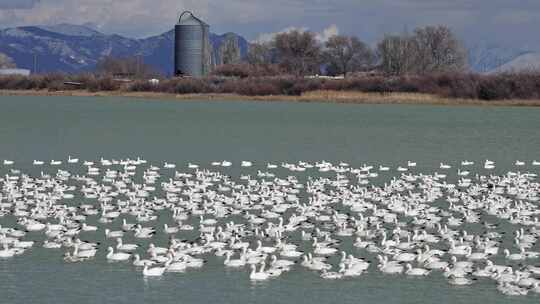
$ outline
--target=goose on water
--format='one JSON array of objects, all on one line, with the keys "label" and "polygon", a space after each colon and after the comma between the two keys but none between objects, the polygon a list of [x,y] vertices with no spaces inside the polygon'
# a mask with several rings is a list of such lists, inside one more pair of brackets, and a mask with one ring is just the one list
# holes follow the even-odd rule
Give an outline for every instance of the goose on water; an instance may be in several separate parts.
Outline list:
[{"label": "goose on water", "polygon": [[[29,174],[7,162],[4,176],[0,178],[0,218],[15,218],[0,223],[0,256],[7,263],[34,250],[50,250],[71,263],[83,263],[89,260],[128,261],[146,276],[161,276],[165,273],[187,273],[206,266],[206,258],[217,259],[224,267],[249,270],[249,280],[264,281],[304,267],[324,279],[352,279],[378,272],[406,277],[431,275],[447,278],[449,284],[467,286],[480,277],[506,296],[524,296],[538,291],[538,241],[540,234],[539,181],[534,170],[540,163],[519,160],[505,165],[518,166],[519,170],[502,173],[494,170],[495,162],[486,159],[477,169],[472,161],[441,160],[429,165],[442,172],[419,171],[428,167],[409,160],[394,173],[384,164],[362,164],[358,167],[349,162],[282,162],[280,167],[272,163],[243,161],[233,171],[233,161],[221,161],[198,165],[189,162],[187,170],[182,170],[173,163],[163,162],[153,164],[140,158],[85,160],[80,163],[69,155],[66,165],[59,161],[33,161],[43,173]],[[364,255],[377,255],[378,264],[375,268]],[[37,234],[45,239],[36,242]]]},{"label": "goose on water", "polygon": [[155,267],[149,268],[149,266],[147,265],[145,265],[142,272],[143,276],[149,277],[162,276],[164,273],[166,269],[166,267]]},{"label": "goose on water", "polygon": [[124,261],[128,260],[131,256],[131,254],[122,252],[117,252],[115,253],[113,248],[112,247],[108,247],[108,253],[106,256],[107,259],[111,261]]},{"label": "goose on water", "polygon": [[260,281],[267,280],[271,277],[270,276],[268,273],[264,272],[264,265],[262,265],[260,271],[257,272],[256,267],[255,265],[251,265],[251,272],[249,278],[254,281]]}]

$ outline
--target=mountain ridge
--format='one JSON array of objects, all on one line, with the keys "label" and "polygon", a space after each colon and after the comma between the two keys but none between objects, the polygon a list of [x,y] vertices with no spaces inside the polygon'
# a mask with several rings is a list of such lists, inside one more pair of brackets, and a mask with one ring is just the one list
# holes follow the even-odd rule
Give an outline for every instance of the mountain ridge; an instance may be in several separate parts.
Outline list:
[{"label": "mountain ridge", "polygon": [[481,42],[467,46],[469,66],[474,72],[483,73],[490,73],[491,71],[523,54],[528,52],[527,50],[523,50],[519,48],[503,46],[491,43]]},{"label": "mountain ridge", "polygon": [[[105,56],[141,56],[146,64],[153,66],[157,71],[170,76],[173,71],[173,59],[174,29],[161,34],[139,39],[126,37],[116,34],[105,34],[86,26],[67,24],[61,24],[53,26],[26,26],[4,29],[0,30],[0,52],[5,54],[14,60],[18,67],[33,70],[35,54],[37,58],[38,72],[62,72],[73,73],[93,70],[101,57]],[[214,47],[213,59],[217,61],[219,57],[219,48],[225,39],[237,39],[240,46],[241,57],[247,56],[248,41],[240,35],[228,33],[221,35],[211,33],[210,37],[211,43]]]},{"label": "mountain ridge", "polygon": [[521,72],[540,72],[540,52],[529,52],[520,55],[508,62],[490,71],[490,74],[504,73]]},{"label": "mountain ridge", "polygon": [[[63,23],[56,25],[25,26],[0,29],[0,52],[11,58],[19,68],[34,69],[34,55],[37,56],[37,72],[63,72],[72,73],[92,71],[102,56],[141,56],[144,62],[165,75],[173,75],[173,57],[174,33],[173,29],[160,34],[143,38],[131,38],[116,34],[105,34],[89,26]],[[523,56],[532,52],[515,47],[507,47],[481,42],[467,47],[470,68],[473,72],[489,74],[494,72],[501,71],[501,67],[506,66],[503,70],[508,70],[508,64],[519,58],[516,70],[540,66],[540,56]],[[238,45],[241,58],[246,58],[248,50],[248,42],[244,37],[230,32],[219,35],[211,32],[210,38],[213,51],[212,60],[215,64],[223,62],[222,54],[223,46],[228,39],[238,39],[229,45]]]}]

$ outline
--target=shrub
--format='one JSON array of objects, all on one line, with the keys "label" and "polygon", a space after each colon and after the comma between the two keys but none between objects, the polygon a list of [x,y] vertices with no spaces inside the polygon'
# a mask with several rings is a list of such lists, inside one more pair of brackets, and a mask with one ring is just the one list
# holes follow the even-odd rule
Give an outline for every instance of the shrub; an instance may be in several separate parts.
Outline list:
[{"label": "shrub", "polygon": [[282,94],[282,90],[280,88],[277,81],[269,79],[259,78],[250,78],[242,81],[238,81],[234,87],[234,93],[241,95],[252,96],[257,96],[278,95]]},{"label": "shrub", "polygon": [[[28,77],[20,76],[0,76],[0,89],[9,90],[46,90],[55,91],[62,90],[85,89],[89,91],[109,91],[125,89],[129,91],[146,92],[160,92],[176,94],[223,93],[244,95],[248,96],[281,95],[298,96],[310,91],[320,90],[339,91],[353,91],[387,93],[395,92],[416,93],[426,93],[451,98],[458,98],[491,100],[514,99],[540,99],[540,73],[514,73],[491,75],[483,75],[468,73],[449,73],[425,75],[414,75],[387,77],[379,75],[360,75],[342,79],[307,79],[302,77],[280,76],[251,76],[262,75],[276,67],[271,65],[263,66],[237,65],[222,67],[223,71],[228,71],[237,76],[233,77],[212,76],[207,78],[178,78],[162,80],[158,85],[152,85],[146,80],[138,80],[125,85],[109,77],[97,76],[93,74],[67,75],[61,74],[32,75]],[[80,86],[64,85],[67,81],[81,83]]]},{"label": "shrub", "polygon": [[156,87],[156,86],[151,84],[147,81],[139,81],[141,80],[131,83],[128,87],[128,91],[137,92],[149,92],[153,91]]},{"label": "shrub", "polygon": [[34,76],[28,77],[35,79],[39,84],[38,90],[39,89],[47,89],[52,91],[59,90],[63,90],[64,86],[63,87],[63,82],[68,81],[67,76],[63,74],[53,73],[52,74],[48,74],[41,76]]},{"label": "shrub", "polygon": [[65,91],[67,87],[66,86],[62,80],[56,80],[48,82],[47,89],[47,90],[52,92],[55,91]]},{"label": "shrub", "polygon": [[272,64],[264,64],[256,65],[243,63],[241,64],[231,64],[218,66],[212,73],[213,76],[230,77],[244,78],[253,77],[270,77],[283,75],[283,72],[278,65]]},{"label": "shrub", "polygon": [[99,78],[97,81],[97,85],[99,90],[102,91],[112,91],[119,90],[120,88],[120,83],[115,81],[110,77],[106,77],[102,78]]},{"label": "shrub", "polygon": [[222,65],[216,68],[212,73],[212,75],[216,76],[245,78],[251,75],[250,66],[247,64],[230,64],[228,65]]},{"label": "shrub", "polygon": [[207,93],[211,93],[210,87],[206,80],[202,79],[190,78],[184,78],[176,81],[174,88],[174,93],[179,94],[194,94]]}]

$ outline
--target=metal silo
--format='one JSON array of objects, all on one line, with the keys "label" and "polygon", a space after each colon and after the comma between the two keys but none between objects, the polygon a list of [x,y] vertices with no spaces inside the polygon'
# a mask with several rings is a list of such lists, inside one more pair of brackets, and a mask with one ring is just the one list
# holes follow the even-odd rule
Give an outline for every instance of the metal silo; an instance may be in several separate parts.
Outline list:
[{"label": "metal silo", "polygon": [[175,53],[174,57],[175,61],[175,67],[174,71],[176,76],[187,76],[200,77],[208,75],[211,62],[211,52],[209,38],[209,25],[193,15],[191,12],[187,11],[181,14],[175,28]]}]

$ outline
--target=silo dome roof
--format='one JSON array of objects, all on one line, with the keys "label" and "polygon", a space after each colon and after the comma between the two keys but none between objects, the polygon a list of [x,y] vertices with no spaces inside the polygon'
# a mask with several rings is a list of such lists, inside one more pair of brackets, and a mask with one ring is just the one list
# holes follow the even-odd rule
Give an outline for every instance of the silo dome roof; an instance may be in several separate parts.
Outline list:
[{"label": "silo dome roof", "polygon": [[177,25],[195,25],[199,26],[201,25],[205,26],[209,26],[205,22],[200,19],[196,17],[189,11],[184,11],[180,16]]}]

